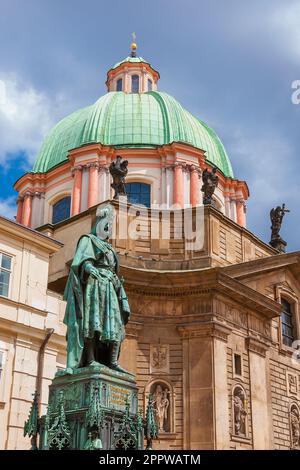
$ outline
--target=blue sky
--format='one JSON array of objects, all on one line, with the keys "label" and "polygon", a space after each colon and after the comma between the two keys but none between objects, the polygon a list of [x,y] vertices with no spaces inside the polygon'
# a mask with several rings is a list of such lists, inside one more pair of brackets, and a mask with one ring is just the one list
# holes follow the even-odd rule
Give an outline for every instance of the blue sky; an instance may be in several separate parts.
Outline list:
[{"label": "blue sky", "polygon": [[291,83],[300,78],[300,2],[293,0],[170,0],[135,1],[127,0],[109,2],[102,0],[1,0],[0,29],[0,213],[13,217],[15,194],[11,185],[25,171],[30,169],[44,137],[58,120],[74,110],[92,103],[105,92],[106,71],[116,62],[128,55],[132,30],[136,32],[139,53],[161,72],[159,89],[172,95],[187,109],[214,128],[222,140],[231,159],[236,178],[247,180],[251,195],[247,208],[248,228],[264,240],[269,242],[270,232],[269,209],[283,202],[292,210],[285,218],[282,235],[288,242],[288,250],[300,249],[299,205],[300,145],[300,105],[294,105],[291,100]]}]

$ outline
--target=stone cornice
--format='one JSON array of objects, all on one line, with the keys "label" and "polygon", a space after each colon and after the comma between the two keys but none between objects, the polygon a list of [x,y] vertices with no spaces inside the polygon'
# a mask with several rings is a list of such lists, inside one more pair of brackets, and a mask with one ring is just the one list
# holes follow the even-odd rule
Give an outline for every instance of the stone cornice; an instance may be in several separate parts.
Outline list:
[{"label": "stone cornice", "polygon": [[271,341],[266,341],[264,342],[260,340],[261,339],[254,337],[250,336],[246,338],[246,343],[248,350],[265,358],[267,350],[269,349],[271,345]]},{"label": "stone cornice", "polygon": [[[134,268],[122,267],[122,271],[126,281],[126,289],[133,294],[140,295],[147,297],[164,297],[177,298],[198,295],[207,295],[214,292],[219,292],[226,296],[233,299],[247,308],[259,311],[264,317],[269,319],[280,315],[280,305],[275,301],[271,299],[223,273],[221,268],[210,268],[201,270],[179,271],[171,271],[166,272],[145,270]],[[152,278],[149,284],[149,276],[152,272]]]},{"label": "stone cornice", "polygon": [[40,233],[33,229],[23,226],[23,225],[6,218],[0,215],[0,234],[2,230],[6,235],[13,236],[13,238],[21,239],[25,241],[32,245],[35,245],[42,249],[46,250],[47,252],[52,253],[56,252],[64,245],[60,242],[41,233]]},{"label": "stone cornice", "polygon": [[207,295],[211,293],[211,289],[207,288],[208,289],[185,288],[171,289],[167,290],[162,288],[163,289],[156,289],[153,291],[150,286],[144,289],[139,287],[134,287],[126,282],[126,290],[133,294],[145,296],[149,297],[153,297],[176,298],[191,296]]},{"label": "stone cornice", "polygon": [[202,173],[201,168],[197,166],[193,163],[189,163],[182,161],[175,161],[177,162],[171,164],[167,164],[163,165],[163,169],[166,170],[168,169],[174,171],[175,168],[178,167],[182,168],[183,171],[188,173],[197,172],[199,177],[203,174]]},{"label": "stone cornice", "polygon": [[[32,313],[46,318],[47,317],[49,312],[46,310],[42,310],[30,305],[26,304],[22,302],[16,301],[13,299],[1,296],[0,299],[0,304],[5,304],[11,307],[18,309],[26,310]],[[0,313],[0,317],[2,321],[4,319],[3,318]]]},{"label": "stone cornice", "polygon": [[129,321],[127,325],[126,326],[126,337],[132,337],[137,338],[141,329],[143,325],[140,323],[133,321]]},{"label": "stone cornice", "polygon": [[232,329],[224,324],[218,322],[212,321],[214,322],[200,322],[181,325],[177,327],[179,333],[183,339],[193,338],[197,337],[206,337],[204,338],[212,337],[216,338],[225,342],[227,342],[228,337],[232,330]]},{"label": "stone cornice", "polygon": [[229,289],[235,293],[235,298],[241,302],[244,307],[251,307],[254,303],[261,304],[261,311],[267,318],[271,318],[279,316],[281,312],[281,308],[279,304],[275,301],[271,299],[249,287],[228,276],[222,272],[220,272],[218,278],[219,284],[220,286],[218,290],[222,292],[226,295]]},{"label": "stone cornice", "polygon": [[244,278],[256,275],[260,275],[264,272],[272,270],[276,270],[294,265],[300,265],[300,251],[282,254],[276,254],[257,260],[253,260],[246,262],[229,266],[224,267],[223,269],[226,274],[237,279],[238,278]]},{"label": "stone cornice", "polygon": [[[28,338],[39,342],[44,340],[45,336],[45,328],[38,328],[31,325],[26,325],[22,323],[17,322],[14,320],[10,320],[1,318],[0,332],[5,332],[11,336],[17,337],[17,335],[23,335],[28,343]],[[51,337],[48,347],[55,347],[59,348],[62,352],[66,353],[66,343],[65,334],[59,334],[56,330]],[[19,337],[19,341],[23,340]]]}]

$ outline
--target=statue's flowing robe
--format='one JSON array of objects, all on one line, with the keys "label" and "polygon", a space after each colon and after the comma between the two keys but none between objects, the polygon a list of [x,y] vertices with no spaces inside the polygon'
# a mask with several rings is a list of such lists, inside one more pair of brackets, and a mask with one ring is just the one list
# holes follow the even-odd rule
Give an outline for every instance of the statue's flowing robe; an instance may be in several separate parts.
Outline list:
[{"label": "statue's flowing robe", "polygon": [[[64,294],[64,298],[67,302],[64,322],[67,326],[67,367],[75,368],[79,366],[84,345],[84,340],[88,338],[93,339],[97,331],[101,342],[121,342],[125,336],[125,325],[130,315],[130,310],[127,297],[121,281],[118,277],[118,261],[117,256],[112,246],[91,233],[83,236],[79,239],[75,255],[73,260]],[[97,279],[91,275],[87,275],[84,268],[87,263],[92,263],[100,275],[101,280]]]}]

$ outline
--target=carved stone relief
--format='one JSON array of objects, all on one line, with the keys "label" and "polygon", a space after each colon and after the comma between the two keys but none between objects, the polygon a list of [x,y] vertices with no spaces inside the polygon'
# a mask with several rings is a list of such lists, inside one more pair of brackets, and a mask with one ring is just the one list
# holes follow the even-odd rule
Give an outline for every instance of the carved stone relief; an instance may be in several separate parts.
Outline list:
[{"label": "carved stone relief", "polygon": [[154,373],[169,373],[169,345],[163,344],[151,344],[150,347],[150,374]]},{"label": "carved stone relief", "polygon": [[298,386],[298,379],[297,374],[292,373],[287,371],[286,373],[287,383],[287,388],[288,396],[292,396],[297,398],[298,396],[299,391]]}]

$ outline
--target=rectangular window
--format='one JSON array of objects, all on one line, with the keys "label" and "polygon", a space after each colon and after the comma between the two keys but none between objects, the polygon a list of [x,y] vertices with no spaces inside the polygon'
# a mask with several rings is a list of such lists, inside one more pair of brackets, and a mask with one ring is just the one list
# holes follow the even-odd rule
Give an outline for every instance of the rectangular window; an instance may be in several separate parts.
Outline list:
[{"label": "rectangular window", "polygon": [[9,289],[10,283],[11,273],[12,257],[0,252],[0,295],[3,296],[8,297],[9,293]]},{"label": "rectangular window", "polygon": [[122,91],[122,79],[118,79],[117,82],[117,90],[118,92]]},{"label": "rectangular window", "polygon": [[237,354],[234,354],[234,374],[240,376],[242,375],[242,364],[241,355]]},{"label": "rectangular window", "polygon": [[284,299],[281,299],[281,303],[282,309],[281,316],[282,338],[282,342],[287,346],[292,347],[292,344],[295,338],[294,331],[293,316],[292,307],[290,303]]},{"label": "rectangular window", "polygon": [[137,75],[133,75],[131,80],[132,84],[131,89],[132,87],[132,93],[139,93],[139,76]]}]

